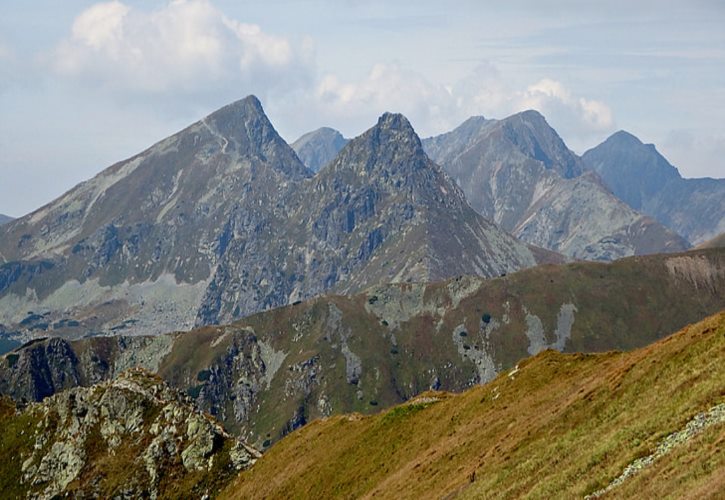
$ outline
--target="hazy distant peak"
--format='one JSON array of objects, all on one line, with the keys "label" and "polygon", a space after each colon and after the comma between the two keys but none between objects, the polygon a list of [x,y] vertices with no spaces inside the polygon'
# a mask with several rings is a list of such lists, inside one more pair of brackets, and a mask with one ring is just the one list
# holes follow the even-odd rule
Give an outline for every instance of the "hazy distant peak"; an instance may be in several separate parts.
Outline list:
[{"label": "hazy distant peak", "polygon": [[611,142],[620,144],[625,145],[641,145],[643,144],[639,138],[629,132],[623,130],[619,130],[607,138],[605,142]]},{"label": "hazy distant peak", "polygon": [[546,118],[538,111],[533,109],[529,109],[514,114],[510,117],[517,117],[524,120],[534,122],[542,122],[546,123]]},{"label": "hazy distant peak", "polygon": [[339,152],[347,143],[348,139],[344,138],[340,132],[335,129],[328,127],[322,127],[304,134],[291,144],[291,146],[305,165],[314,172],[318,172],[320,170],[336,157]]}]

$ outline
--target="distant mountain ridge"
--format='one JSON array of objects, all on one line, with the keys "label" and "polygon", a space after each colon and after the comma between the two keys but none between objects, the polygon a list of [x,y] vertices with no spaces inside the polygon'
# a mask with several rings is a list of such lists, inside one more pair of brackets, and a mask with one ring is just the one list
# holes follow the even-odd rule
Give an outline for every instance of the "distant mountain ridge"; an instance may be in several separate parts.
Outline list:
[{"label": "distant mountain ridge", "polygon": [[481,117],[471,118],[451,132],[423,140],[424,147],[433,160],[441,164],[463,190],[471,206],[484,216],[519,238],[532,244],[553,250],[575,258],[593,260],[612,260],[629,255],[686,250],[690,246],[684,239],[655,221],[638,213],[612,195],[597,176],[589,173],[580,158],[570,151],[542,115],[535,111],[525,111],[501,120],[487,120]]},{"label": "distant mountain ridge", "polygon": [[0,215],[0,225],[2,225],[11,221],[15,219],[12,217],[1,214]]},{"label": "distant mountain ridge", "polygon": [[624,131],[618,131],[601,144],[585,152],[582,159],[587,166],[598,173],[613,193],[635,209],[649,215],[686,238],[693,244],[701,243],[725,231],[725,179],[683,179],[676,168],[661,155],[652,144],[643,144],[636,136]]},{"label": "distant mountain ridge", "polygon": [[61,390],[114,378],[129,367],[138,365],[158,374],[172,386],[192,396],[198,405],[257,447],[276,440],[313,419],[348,412],[374,413],[431,389],[459,391],[487,381],[529,355],[549,348],[572,353],[640,348],[687,324],[725,308],[725,249],[710,249],[672,255],[666,254],[626,258],[613,263],[579,262],[565,265],[539,266],[492,279],[465,276],[435,283],[403,283],[374,286],[357,295],[328,295],[250,316],[228,325],[202,327],[187,333],[173,333],[150,337],[94,337],[73,341],[57,338],[34,341],[0,358],[0,392],[19,401],[41,400]]},{"label": "distant mountain ridge", "polygon": [[335,158],[339,152],[350,140],[345,138],[337,130],[327,127],[323,127],[303,135],[291,144],[292,149],[294,149],[301,161],[313,172],[317,172]]},{"label": "distant mountain ridge", "polygon": [[228,105],[134,157],[114,165],[39,210],[0,228],[0,319],[0,333],[25,339],[40,335],[118,334],[128,332],[151,334],[225,322],[258,311],[332,291],[349,293],[383,282],[430,281],[463,274],[493,276],[532,266],[547,255],[532,250],[474,212],[448,176],[425,155],[415,131],[402,115],[384,114],[372,129],[352,140],[325,170],[314,176],[276,132],[255,96]]}]

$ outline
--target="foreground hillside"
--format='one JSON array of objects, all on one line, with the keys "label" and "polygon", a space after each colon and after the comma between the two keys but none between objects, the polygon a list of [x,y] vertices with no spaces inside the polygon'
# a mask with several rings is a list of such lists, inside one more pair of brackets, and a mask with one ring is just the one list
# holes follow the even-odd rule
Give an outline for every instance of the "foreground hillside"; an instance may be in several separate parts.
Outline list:
[{"label": "foreground hillside", "polygon": [[21,401],[37,401],[66,388],[91,385],[137,365],[158,373],[174,387],[186,391],[199,405],[256,445],[267,445],[315,418],[350,412],[375,413],[429,390],[460,391],[490,380],[520,360],[548,348],[572,352],[629,350],[646,345],[688,324],[725,309],[725,249],[712,249],[681,254],[634,257],[609,264],[585,263],[538,267],[490,280],[466,277],[430,284],[401,284],[376,287],[354,296],[329,296],[261,313],[226,326],[200,328],[190,332],[148,337],[95,337],[72,342],[57,338],[33,342],[0,358],[0,392]]},{"label": "foreground hillside", "polygon": [[580,498],[592,494],[628,498],[718,498],[725,488],[725,316],[724,311],[646,348],[629,353],[562,354],[548,350],[522,362],[493,381],[459,395],[431,392],[376,416],[346,415],[316,421],[279,442],[222,494],[227,498],[327,498],[331,497],[424,498],[459,496],[465,498],[561,497]]}]

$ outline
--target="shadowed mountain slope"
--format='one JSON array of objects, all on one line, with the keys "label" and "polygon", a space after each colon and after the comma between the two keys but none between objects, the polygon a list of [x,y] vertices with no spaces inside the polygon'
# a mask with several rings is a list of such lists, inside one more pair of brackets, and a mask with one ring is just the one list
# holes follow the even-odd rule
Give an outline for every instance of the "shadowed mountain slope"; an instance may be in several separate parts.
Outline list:
[{"label": "shadowed mountain slope", "polygon": [[636,137],[624,131],[619,131],[602,143],[584,154],[582,158],[586,165],[598,173],[613,193],[635,209],[656,219],[663,224],[685,237],[695,245],[725,232],[725,179],[702,178],[698,179],[683,179],[680,174],[656,149],[653,144],[644,144]]}]

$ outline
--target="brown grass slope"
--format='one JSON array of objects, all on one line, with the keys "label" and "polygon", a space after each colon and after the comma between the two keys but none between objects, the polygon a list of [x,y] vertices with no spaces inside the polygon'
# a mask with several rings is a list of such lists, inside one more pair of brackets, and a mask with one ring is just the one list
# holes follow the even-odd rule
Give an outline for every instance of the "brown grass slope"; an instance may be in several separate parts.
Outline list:
[{"label": "brown grass slope", "polygon": [[[694,416],[725,402],[725,310],[648,347],[628,353],[562,354],[548,350],[519,363],[517,368],[460,395],[428,393],[411,402],[375,416],[348,415],[315,421],[275,444],[253,468],[245,472],[221,496],[227,498],[416,498],[436,498],[458,496],[465,498],[579,498],[608,486],[630,463],[653,452],[666,436],[683,429]],[[725,475],[725,425],[721,422],[706,428],[609,492],[610,497],[715,498],[722,495]]]}]

